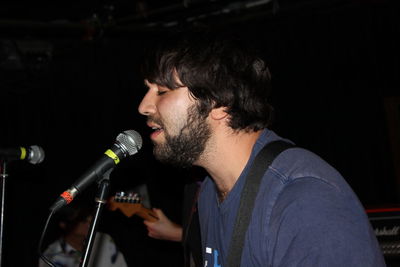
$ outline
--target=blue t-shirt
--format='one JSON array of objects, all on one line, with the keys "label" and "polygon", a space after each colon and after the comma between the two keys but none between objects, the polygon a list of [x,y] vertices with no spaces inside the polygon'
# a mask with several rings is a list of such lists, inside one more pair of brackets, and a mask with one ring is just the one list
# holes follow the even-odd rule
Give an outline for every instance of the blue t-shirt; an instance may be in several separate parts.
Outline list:
[{"label": "blue t-shirt", "polygon": [[[346,266],[379,267],[385,265],[380,247],[363,207],[355,194],[340,174],[331,166],[312,152],[299,148],[290,148],[279,155],[264,174],[255,203],[252,216],[245,239],[241,261],[241,267],[253,267],[280,266],[284,267],[299,266]],[[236,183],[223,202],[219,203],[216,186],[211,178],[207,177],[203,183],[199,198],[199,213],[204,261],[204,266],[211,267],[221,267],[226,266],[227,254],[242,190],[250,165],[261,148],[270,142],[283,139],[270,130],[265,130],[261,135],[254,146],[250,159]]]}]

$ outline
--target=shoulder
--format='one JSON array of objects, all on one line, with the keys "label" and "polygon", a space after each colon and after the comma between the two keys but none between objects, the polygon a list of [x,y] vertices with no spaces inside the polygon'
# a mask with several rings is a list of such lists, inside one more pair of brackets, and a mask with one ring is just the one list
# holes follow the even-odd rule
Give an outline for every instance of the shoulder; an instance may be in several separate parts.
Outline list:
[{"label": "shoulder", "polygon": [[353,191],[343,176],[332,166],[316,154],[306,149],[295,147],[287,150],[281,153],[272,164],[265,175],[266,180],[273,179],[276,184],[279,184],[279,196],[276,201],[291,201],[298,206],[302,205],[310,207],[338,207],[342,208],[347,207],[363,210],[357,196]]},{"label": "shoulder", "polygon": [[[323,223],[329,223],[329,220],[334,220],[338,223],[354,218],[364,221],[366,217],[365,212],[358,198],[349,185],[339,172],[317,155],[305,149],[299,148],[290,148],[280,154],[265,173],[258,200],[262,203],[268,203],[269,209],[264,211],[272,218],[289,219],[295,224],[300,224],[303,222],[308,225]],[[309,221],[312,216],[313,220]]]},{"label": "shoulder", "polygon": [[95,241],[96,243],[109,244],[114,244],[114,240],[113,239],[109,234],[102,232],[97,232],[95,237]]},{"label": "shoulder", "polygon": [[56,240],[50,244],[49,245],[46,249],[44,253],[47,254],[51,254],[58,253],[62,252],[61,240],[58,239]]},{"label": "shoulder", "polygon": [[126,267],[127,265],[125,261],[124,255],[120,252],[113,239],[109,234],[102,232],[97,232],[95,239],[94,245],[93,245],[91,261],[91,266],[105,266]]},{"label": "shoulder", "polygon": [[293,147],[284,151],[278,155],[269,168],[270,173],[271,172],[280,179],[282,183],[289,183],[297,181],[304,178],[313,178],[319,181],[319,182],[328,184],[334,187],[339,188],[347,184],[341,174],[325,160],[309,150],[297,147]]}]

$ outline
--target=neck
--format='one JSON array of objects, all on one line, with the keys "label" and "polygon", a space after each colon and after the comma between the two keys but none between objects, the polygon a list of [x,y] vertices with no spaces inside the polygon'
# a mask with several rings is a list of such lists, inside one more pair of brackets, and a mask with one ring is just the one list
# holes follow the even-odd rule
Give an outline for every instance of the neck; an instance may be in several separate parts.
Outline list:
[{"label": "neck", "polygon": [[261,131],[253,132],[243,132],[245,131],[235,132],[231,131],[227,134],[226,130],[223,134],[215,135],[209,151],[205,153],[206,157],[202,159],[202,165],[207,171],[214,181],[219,192],[220,201],[223,201],[235,184],[246,165],[250,157],[254,145],[261,133]]}]

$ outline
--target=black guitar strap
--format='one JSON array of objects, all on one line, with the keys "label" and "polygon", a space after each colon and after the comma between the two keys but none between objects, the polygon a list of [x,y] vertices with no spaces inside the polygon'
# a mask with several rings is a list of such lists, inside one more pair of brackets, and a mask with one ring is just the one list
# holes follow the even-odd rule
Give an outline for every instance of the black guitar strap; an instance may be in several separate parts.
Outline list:
[{"label": "black guitar strap", "polygon": [[200,182],[195,182],[185,186],[184,195],[184,208],[183,215],[184,213],[183,228],[183,232],[182,241],[184,253],[184,267],[201,267],[202,265],[202,257],[201,238],[199,222],[197,207],[197,203],[199,192],[200,186]]},{"label": "black guitar strap", "polygon": [[233,233],[228,252],[227,267],[239,267],[241,263],[242,249],[244,244],[244,240],[248,225],[252,216],[253,207],[258,191],[260,183],[265,172],[277,155],[286,149],[294,147],[294,145],[284,141],[275,141],[268,144],[259,152],[254,161],[248,174],[241,196],[239,207],[234,226]]}]

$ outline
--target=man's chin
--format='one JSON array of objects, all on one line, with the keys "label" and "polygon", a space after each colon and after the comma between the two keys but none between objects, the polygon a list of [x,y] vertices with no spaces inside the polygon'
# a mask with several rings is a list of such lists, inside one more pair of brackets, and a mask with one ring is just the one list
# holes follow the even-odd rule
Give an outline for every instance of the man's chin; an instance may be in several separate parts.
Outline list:
[{"label": "man's chin", "polygon": [[153,154],[156,160],[164,164],[174,166],[172,167],[185,168],[189,168],[193,166],[193,164],[189,162],[183,160],[178,157],[175,156],[177,155],[172,155],[170,152],[168,156],[167,154],[156,150],[156,148],[153,149]]},{"label": "man's chin", "polygon": [[155,143],[153,149],[153,154],[156,159],[163,162],[165,161],[169,161],[169,157],[165,155],[166,153],[163,149],[162,145],[158,144]]}]

